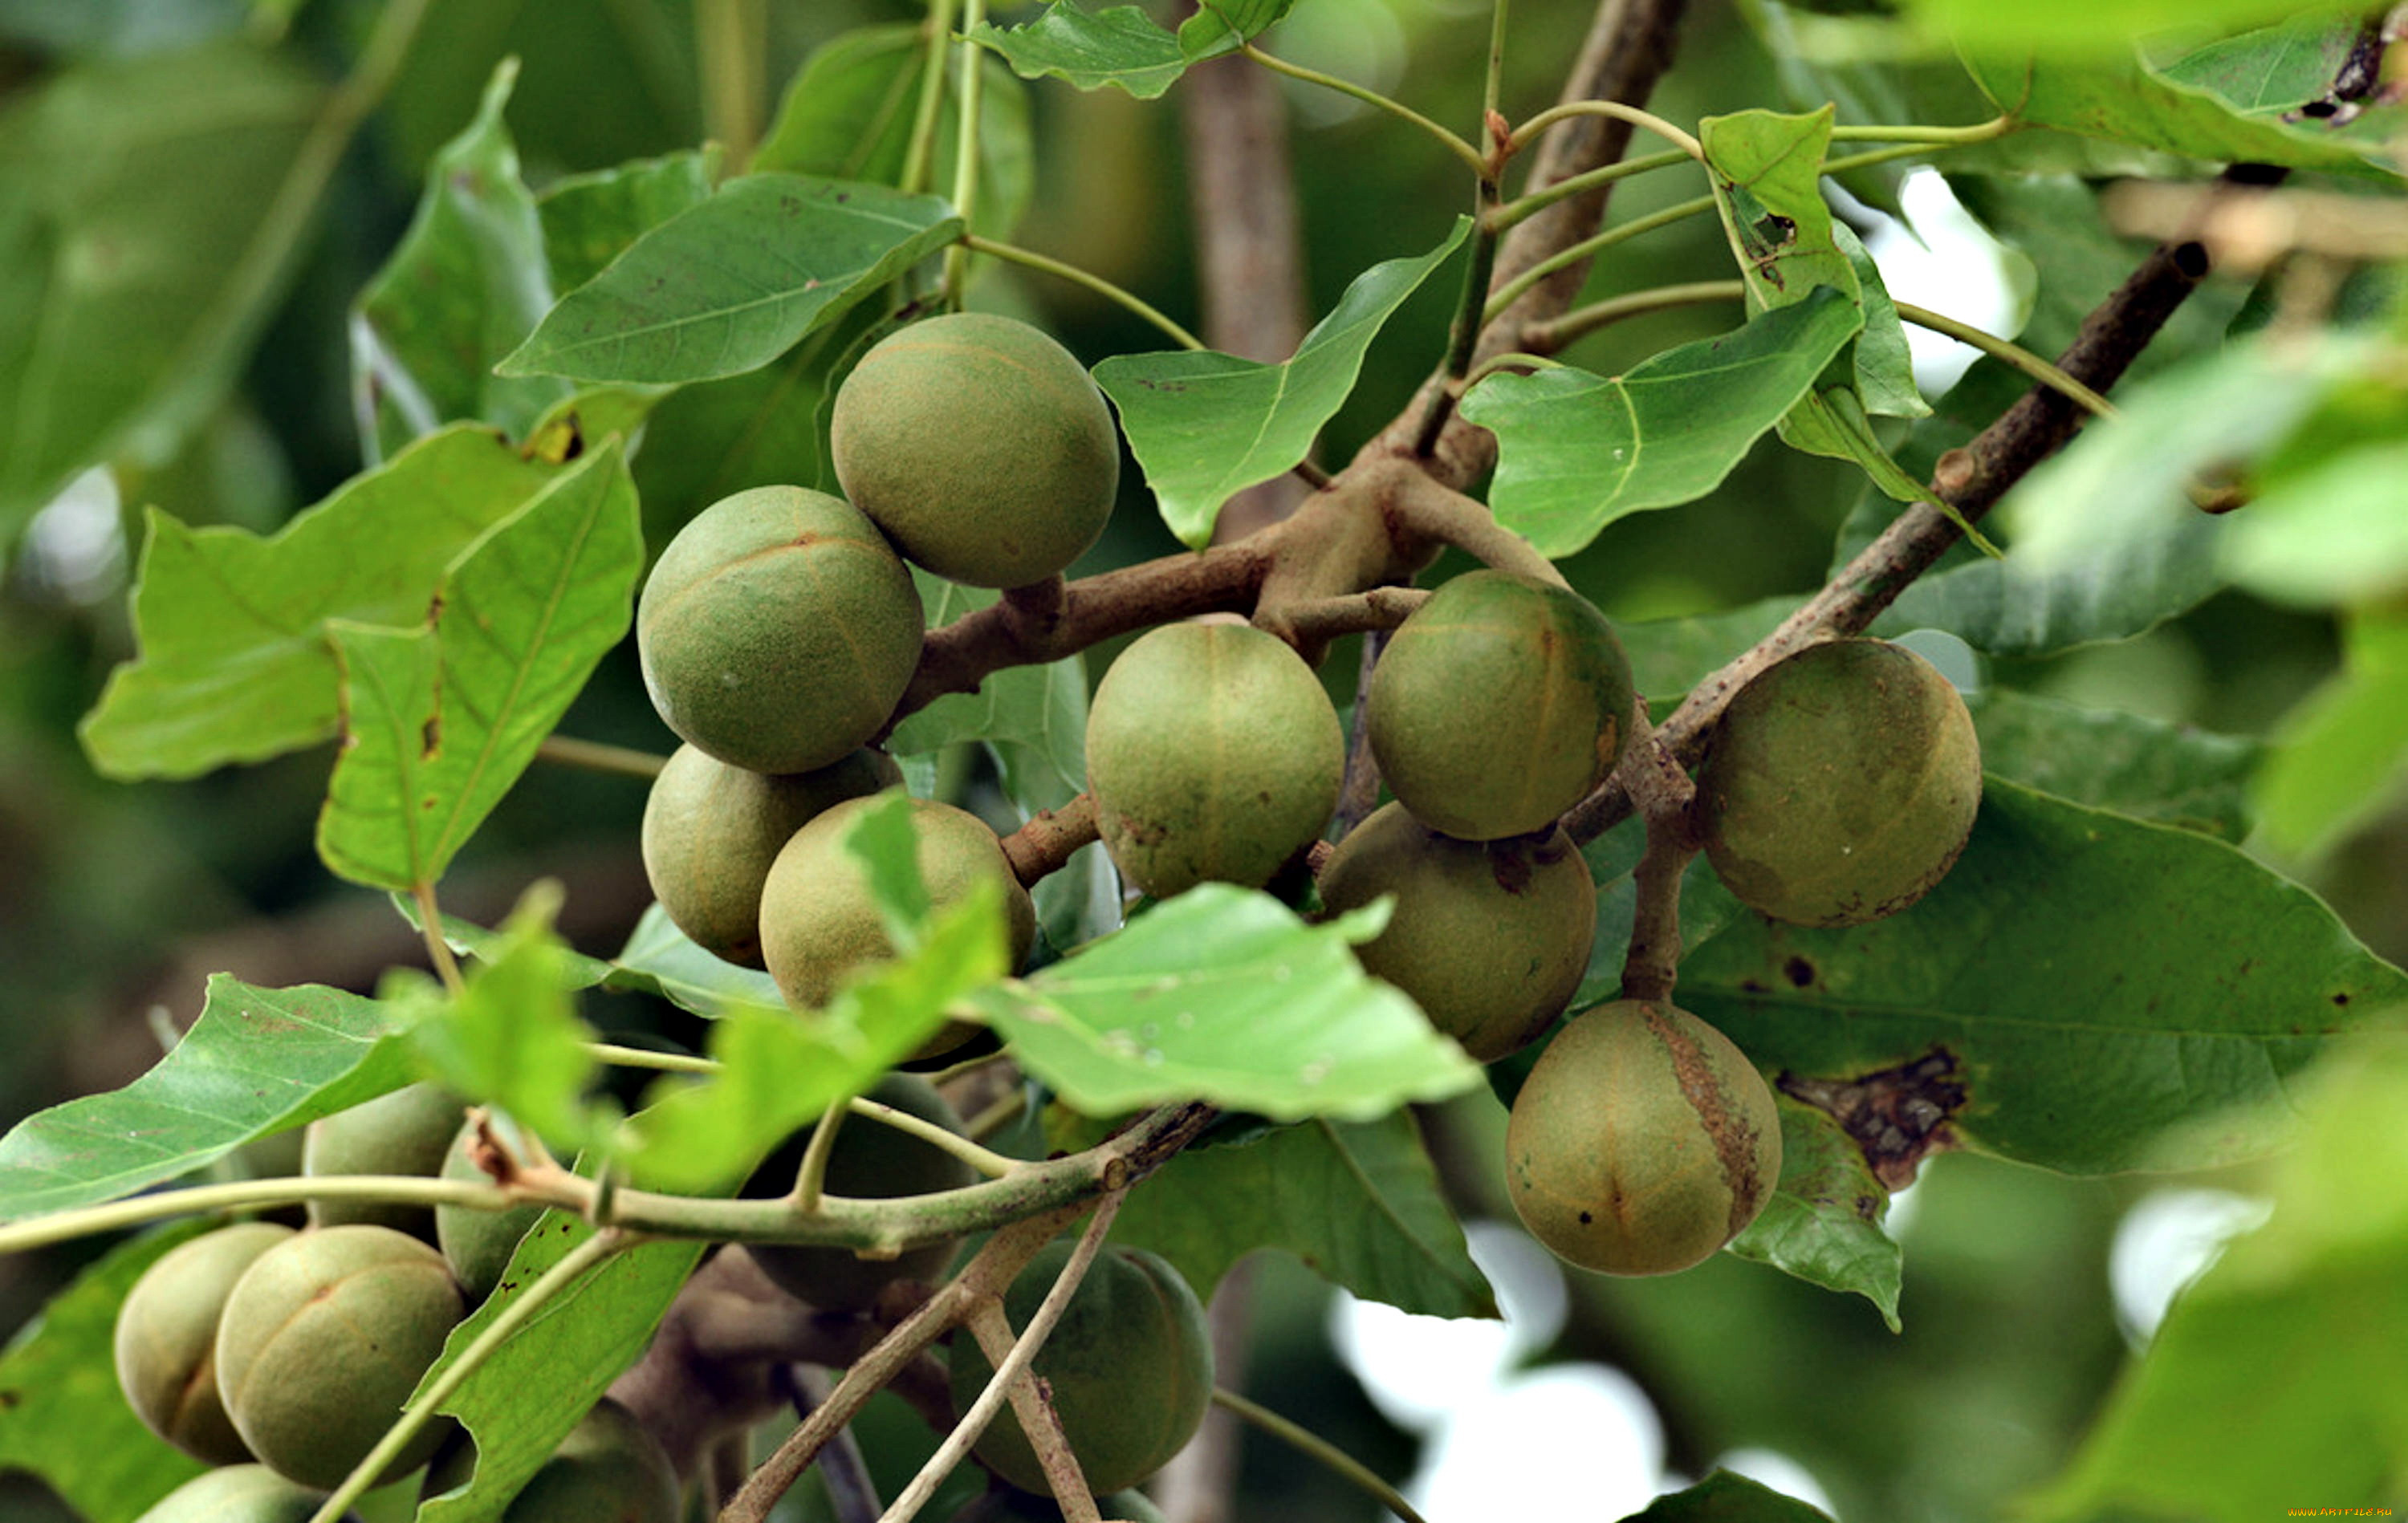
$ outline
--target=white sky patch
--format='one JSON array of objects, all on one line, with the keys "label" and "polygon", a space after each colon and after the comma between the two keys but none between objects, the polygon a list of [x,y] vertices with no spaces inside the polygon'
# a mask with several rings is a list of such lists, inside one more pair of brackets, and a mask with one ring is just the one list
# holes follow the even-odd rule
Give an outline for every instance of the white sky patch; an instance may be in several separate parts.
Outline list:
[{"label": "white sky patch", "polygon": [[[1940,173],[1922,167],[1906,176],[1899,195],[1910,227],[1856,203],[1849,206],[1851,219],[1870,219],[1875,224],[1864,240],[1893,299],[1921,306],[2003,337],[2013,337],[2028,313],[2028,298],[2018,295],[2009,263],[2014,256],[1989,235],[1956,199]],[[1973,349],[1910,322],[1905,327],[1918,386],[1929,396],[1948,389],[1979,355]]]},{"label": "white sky patch", "polygon": [[122,501],[114,477],[105,466],[84,471],[36,513],[25,531],[16,570],[38,595],[86,606],[115,595],[122,587],[128,553],[121,518]]},{"label": "white sky patch", "polygon": [[1546,1251],[1519,1231],[1496,1222],[1474,1222],[1466,1227],[1470,1252],[1496,1291],[1505,1320],[1459,1319],[1411,1315],[1392,1306],[1341,1295],[1331,1302],[1331,1337],[1336,1349],[1383,1415],[1402,1429],[1426,1434],[1445,1422],[1469,1390],[1495,1388],[1523,1359],[1553,1344],[1568,1313],[1568,1296],[1559,1268]]},{"label": "white sky patch", "polygon": [[2272,1210],[2268,1202],[2218,1189],[2187,1189],[2157,1190],[2133,1204],[2118,1226],[2108,1262],[2111,1288],[2121,1325],[2136,1346],[2151,1339],[2174,1297],[2210,1266],[2229,1240],[2263,1223]]},{"label": "white sky patch", "polygon": [[1727,1470],[1815,1507],[1835,1518],[1839,1516],[1827,1492],[1807,1468],[1785,1454],[1769,1448],[1748,1447],[1727,1452],[1713,1461],[1715,1467]]}]

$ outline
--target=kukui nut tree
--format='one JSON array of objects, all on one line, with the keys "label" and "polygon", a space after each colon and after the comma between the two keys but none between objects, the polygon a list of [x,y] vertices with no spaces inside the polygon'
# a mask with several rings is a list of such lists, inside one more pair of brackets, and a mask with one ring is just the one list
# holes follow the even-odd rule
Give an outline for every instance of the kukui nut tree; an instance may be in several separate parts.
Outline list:
[{"label": "kukui nut tree", "polygon": [[[1797,1450],[1849,1517],[2264,1517],[2286,1506],[2396,1506],[2408,1447],[2363,1393],[2398,1384],[2408,1067],[2377,1035],[2408,995],[2376,871],[2333,874],[2348,919],[2293,880],[2382,823],[2403,759],[2401,48],[2397,17],[2233,0],[2165,33],[2162,3],[1421,7],[1269,0],[1197,7],[626,0],[593,12],[412,1],[166,4],[0,9],[0,604],[12,683],[0,713],[0,1080],[50,1104],[0,1135],[0,1253],[123,1234],[0,1279],[0,1298],[61,1286],[0,1357],[0,1454],[88,1519],[873,1519],[1414,1516],[1412,1499],[1310,1430],[1350,1431],[1295,1283],[1236,1264],[1284,1252],[1346,1292],[1439,1317],[1496,1313],[1462,1221],[1520,1222],[1577,1280],[1570,1346],[1616,1349],[1662,1403],[1669,1467],[1691,1476],[1739,1446]],[[2096,1260],[2126,1184],[2048,1196],[2048,1179],[2202,1168],[2279,1204],[2128,1353]],[[2018,263],[2012,337],[1899,298],[1897,230],[1942,182]],[[1931,1333],[1870,1353],[1865,1305],[1896,1328],[1905,1257],[1886,1206],[1941,1152],[1924,1275]],[[1666,1475],[1584,1473],[1578,1496],[1484,1497],[1477,1516],[1636,1514]],[[154,1004],[184,1029],[149,1071],[79,1097],[34,1091],[71,1043],[79,1075],[126,1060]],[[1786,1523],[1814,1511],[1720,1474],[1665,1508]],[[1408,106],[1333,64],[1330,39],[1395,33]],[[1237,1464],[1215,1403],[1328,1465]],[[88,698],[81,749],[115,788],[82,787],[40,726]],[[1909,347],[1914,327],[1981,356],[1951,384]],[[1429,1430],[1435,1517],[1460,1431]]]}]

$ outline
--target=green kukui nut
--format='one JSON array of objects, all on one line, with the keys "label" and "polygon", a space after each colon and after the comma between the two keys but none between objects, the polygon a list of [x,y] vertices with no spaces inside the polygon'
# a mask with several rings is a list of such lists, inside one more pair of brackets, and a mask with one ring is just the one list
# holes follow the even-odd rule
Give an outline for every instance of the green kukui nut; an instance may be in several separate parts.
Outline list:
[{"label": "green kukui nut", "polygon": [[[432,1082],[412,1085],[312,1122],[307,1130],[303,1154],[303,1174],[313,1177],[346,1175],[437,1175],[463,1118],[464,1106],[457,1097]],[[393,1228],[432,1244],[437,1231],[432,1206],[367,1200],[323,1198],[307,1203],[310,1226],[369,1224]]]},{"label": "green kukui nut", "polygon": [[235,1465],[252,1458],[226,1413],[218,1390],[214,1345],[222,1312],[234,1284],[259,1256],[294,1234],[291,1228],[262,1221],[232,1225],[176,1246],[150,1266],[136,1282],[122,1305],[114,1331],[114,1360],[120,1385],[133,1409],[152,1430],[184,1451],[212,1465]]},{"label": "green kukui nut", "polygon": [[1208,880],[1258,888],[1319,837],[1336,805],[1344,766],[1343,732],[1320,679],[1283,640],[1240,623],[1180,623],[1156,628],[1128,647],[1107,671],[1093,700],[1086,735],[1088,778],[1104,846],[1125,878],[1146,893],[1164,898]]},{"label": "green kukui nut", "polygon": [[675,751],[652,785],[642,822],[640,849],[652,892],[672,922],[698,946],[729,961],[760,967],[759,918],[762,885],[778,852],[802,825],[835,804],[902,785],[900,767],[882,752],[864,747],[816,772],[767,775],[726,764],[690,744]]},{"label": "green kukui nut", "polygon": [[1596,918],[1596,889],[1581,854],[1562,831],[1484,842],[1460,840],[1431,830],[1398,804],[1376,811],[1337,846],[1319,875],[1323,904],[1334,913],[1361,907],[1386,894],[1396,899],[1383,934],[1354,949],[1365,970],[1402,989],[1476,1060],[1492,1062],[1533,1041],[1568,1003],[1586,970]]},{"label": "green kukui nut", "polygon": [[[221,1391],[237,1431],[259,1459],[295,1482],[332,1490],[390,1429],[466,1308],[462,1292],[439,1252],[414,1238],[377,1226],[339,1226],[308,1231],[268,1249],[236,1281],[221,1320],[215,1353]],[[423,1464],[451,1430],[435,1422],[380,1473],[376,1484],[383,1485]]]},{"label": "green kukui nut", "polygon": [[[809,822],[787,842],[773,863],[763,890],[761,932],[766,964],[789,1003],[806,1009],[824,1007],[848,975],[895,955],[859,860],[846,845],[846,835],[871,800],[838,803]],[[918,835],[918,861],[933,908],[942,910],[965,899],[982,879],[1003,887],[1010,961],[1016,967],[1034,941],[1035,911],[991,828],[966,810],[913,798],[910,816]]]},{"label": "green kukui nut", "polygon": [[[824,1193],[850,1198],[889,1199],[961,1188],[977,1182],[977,1173],[955,1154],[872,1118],[853,1114],[843,1120],[824,1165]],[[861,1311],[872,1307],[886,1286],[902,1279],[935,1281],[952,1257],[955,1244],[950,1239],[883,1260],[864,1259],[844,1248],[752,1243],[747,1251],[768,1277],[799,1300],[825,1311]],[[890,1073],[865,1097],[959,1134],[965,1129],[961,1117],[927,1080],[910,1075]],[[750,1197],[776,1197],[791,1190],[810,1134],[806,1130],[772,1154],[743,1192]]]},{"label": "green kukui nut", "polygon": [[905,327],[867,351],[838,391],[830,420],[832,462],[842,490],[912,561],[955,582],[1005,589],[1041,581],[1064,570],[1099,537],[1113,505],[1119,474],[1118,439],[1104,398],[1075,357],[1040,331],[1009,317],[967,313],[935,317]]},{"label": "green kukui nut", "polygon": [[[1097,1254],[1031,1367],[1047,1383],[1066,1436],[1092,1489],[1106,1493],[1133,1487],[1170,1461],[1192,1438],[1208,1406],[1215,1375],[1203,1308],[1194,1291],[1168,1262],[1144,1251],[1107,1246]],[[1046,1491],[1042,1468],[1011,1410],[1004,1408],[973,1450],[991,1471],[1023,1490]],[[1072,1254],[1070,1242],[1050,1244],[1023,1269],[1005,1297],[1005,1311],[1014,1330],[1025,1329]],[[993,1372],[974,1338],[957,1332],[952,1347],[952,1387],[957,1408],[967,1408],[990,1380]]]},{"label": "green kukui nut", "polygon": [[[498,1286],[520,1242],[544,1213],[541,1206],[530,1204],[496,1211],[460,1205],[440,1205],[436,1208],[437,1243],[471,1306],[481,1303]],[[492,1178],[479,1165],[471,1149],[479,1135],[477,1124],[468,1121],[459,1129],[439,1170],[442,1179],[490,1185]]]},{"label": "green kukui nut", "polygon": [[1770,1089],[1737,1046],[1706,1022],[1666,1003],[1621,1001],[1592,1008],[1570,1020],[1541,1053],[1512,1108],[1507,1133],[1507,1183],[1514,1208],[1531,1233],[1564,1260],[1624,1276],[1666,1274],[1694,1266],[1722,1247],[1756,1217],[1778,1183],[1782,1160],[1780,1123]]},{"label": "green kukui nut", "polygon": [[[1054,1498],[1002,1486],[977,1496],[954,1514],[949,1523],[1064,1523],[1065,1514]],[[1162,1512],[1143,1492],[1132,1488],[1095,1497],[1099,1517],[1106,1523],[1168,1523]]]},{"label": "green kukui nut", "polygon": [[1757,676],[1730,702],[1697,778],[1709,861],[1734,897],[1771,918],[1809,926],[1851,926],[1895,913],[1916,902],[1943,877],[1964,847],[1978,810],[1983,785],[1975,726],[1956,689],[1929,662],[1899,646],[1855,638],[1809,647]]},{"label": "green kukui nut", "polygon": [[[506,1505],[498,1523],[678,1523],[682,1515],[681,1487],[670,1459],[657,1440],[625,1406],[605,1397],[586,1415]],[[477,1451],[471,1443],[460,1443],[447,1449],[430,1469],[421,1489],[422,1502],[465,1487],[473,1479]]]},{"label": "green kukui nut", "polygon": [[671,540],[645,582],[637,612],[638,648],[644,680],[659,714],[679,736],[728,764],[771,775],[807,772],[835,764],[884,726],[918,662],[923,633],[921,604],[910,575],[871,522],[841,499],[804,489],[773,485],[738,492],[704,509]]},{"label": "green kukui nut", "polygon": [[[298,1485],[259,1463],[236,1463],[207,1472],[181,1486],[139,1516],[136,1523],[308,1523],[325,1500],[325,1492]],[[344,1513],[345,1523],[357,1523],[357,1513]]]},{"label": "green kukui nut", "polygon": [[1576,593],[1492,571],[1475,571],[1446,583],[1393,633],[1374,673],[1367,710],[1368,733],[1383,779],[1399,801],[1426,825],[1461,839],[1484,840],[1541,831],[1604,781],[1620,759],[1633,710],[1634,683],[1627,658],[1602,615]]}]

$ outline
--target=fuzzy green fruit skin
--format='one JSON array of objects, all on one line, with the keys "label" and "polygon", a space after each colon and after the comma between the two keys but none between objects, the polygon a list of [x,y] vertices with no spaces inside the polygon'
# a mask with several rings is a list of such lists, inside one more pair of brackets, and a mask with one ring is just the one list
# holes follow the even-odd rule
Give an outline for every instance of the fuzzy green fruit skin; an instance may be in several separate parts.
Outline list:
[{"label": "fuzzy green fruit skin", "polygon": [[1983,784],[1978,739],[1967,707],[1951,684],[1928,662],[1900,647],[1861,638],[1813,646],[1763,672],[1732,699],[1697,777],[1708,857],[1722,881],[1741,902],[1775,919],[1808,926],[1853,926],[1905,909],[1936,885],[1959,856],[1977,815]]},{"label": "fuzzy green fruit skin", "polygon": [[868,740],[885,722],[916,666],[923,636],[921,604],[909,573],[867,518],[836,496],[792,487],[762,487],[737,493],[704,509],[671,540],[645,582],[637,611],[638,648],[645,684],[663,720],[683,739],[728,764],[768,774],[802,773],[831,765]]},{"label": "fuzzy green fruit skin", "polygon": [[212,1465],[236,1465],[253,1458],[228,1417],[219,1393],[215,1369],[215,1342],[222,1311],[236,1280],[264,1252],[294,1235],[292,1228],[263,1222],[236,1223],[177,1246],[147,1270],[122,1302],[114,1331],[114,1360],[120,1386],[136,1415],[156,1433],[187,1453]]},{"label": "fuzzy green fruit skin", "polygon": [[[795,833],[774,861],[763,890],[761,932],[765,961],[788,1003],[800,1009],[824,1008],[848,975],[895,955],[859,862],[843,843],[853,822],[872,800],[849,800],[827,809]],[[1016,968],[1034,940],[1034,907],[1006,859],[995,832],[968,811],[913,798],[910,814],[919,836],[918,860],[933,909],[959,904],[982,879],[1003,885],[1010,956]]]},{"label": "fuzzy green fruit skin", "polygon": [[[259,1463],[236,1463],[207,1472],[183,1485],[143,1514],[136,1523],[308,1523],[325,1500],[325,1493],[297,1485]],[[347,1523],[356,1523],[357,1514],[346,1512]]]},{"label": "fuzzy green fruit skin", "polygon": [[[941,1148],[867,1117],[853,1115],[842,1123],[826,1161],[824,1187],[828,1195],[885,1200],[961,1188],[978,1182],[970,1165]],[[788,1293],[818,1309],[858,1312],[872,1307],[887,1286],[902,1279],[935,1281],[952,1257],[956,1243],[950,1240],[909,1250],[890,1260],[864,1260],[847,1249],[753,1243],[747,1251],[764,1273]],[[960,1134],[964,1121],[928,1081],[912,1075],[888,1074],[865,1097]],[[743,1193],[758,1197],[781,1196],[792,1188],[809,1133],[805,1132],[773,1153]]]},{"label": "fuzzy green fruit skin", "polygon": [[[499,1523],[678,1523],[682,1515],[681,1488],[667,1453],[634,1415],[615,1401],[604,1398],[582,1418],[506,1506]],[[466,1486],[473,1477],[477,1454],[472,1444],[452,1445],[431,1468],[421,1489],[422,1502]]]},{"label": "fuzzy green fruit skin", "polygon": [[1354,950],[1366,971],[1396,986],[1414,1000],[1436,1026],[1484,1063],[1497,1060],[1533,1041],[1568,1003],[1585,972],[1595,928],[1596,890],[1584,860],[1562,831],[1488,842],[1463,841],[1431,830],[1396,803],[1375,812],[1339,844],[1319,875],[1323,903],[1332,914],[1361,907],[1388,893],[1397,897],[1386,931]]},{"label": "fuzzy green fruit skin", "polygon": [[655,898],[679,930],[707,950],[726,961],[755,968],[763,966],[759,942],[760,897],[771,862],[797,829],[835,804],[902,785],[900,767],[882,752],[862,747],[824,768],[803,774],[767,775],[728,765],[689,744],[675,751],[652,785],[641,826],[641,856]]},{"label": "fuzzy green fruit skin", "polygon": [[1780,1122],[1770,1089],[1737,1046],[1701,1018],[1661,1002],[1620,1001],[1582,1012],[1560,1030],[1534,1065],[1512,1108],[1507,1133],[1507,1184],[1515,1210],[1533,1235],[1560,1258],[1583,1267],[1621,1275],[1659,1275],[1692,1267],[1720,1249],[1757,1215],[1778,1183],[1782,1160]]},{"label": "fuzzy green fruit skin", "polygon": [[[437,1244],[471,1306],[481,1303],[498,1286],[520,1242],[545,1212],[541,1206],[524,1205],[500,1211],[482,1210],[463,1206],[439,1205],[436,1208]],[[465,1123],[455,1134],[439,1172],[443,1179],[480,1184],[493,1183],[467,1150],[478,1135],[475,1123]]]},{"label": "fuzzy green fruit skin", "polygon": [[1477,571],[1448,581],[1393,633],[1373,676],[1366,713],[1370,743],[1388,788],[1419,819],[1440,831],[1469,841],[1541,832],[1605,780],[1621,756],[1635,693],[1628,662],[1604,617],[1577,594],[1493,571]]},{"label": "fuzzy green fruit skin", "polygon": [[1320,835],[1336,805],[1344,766],[1343,730],[1317,676],[1284,641],[1243,624],[1183,623],[1158,627],[1128,647],[1106,673],[1091,705],[1086,741],[1088,776],[1105,847],[1125,878],[1148,894],[1165,898],[1209,880],[1259,888]]},{"label": "fuzzy green fruit skin", "polygon": [[[1168,1263],[1149,1252],[1108,1246],[1098,1253],[1031,1368],[1048,1382],[1057,1414],[1091,1489],[1106,1493],[1132,1487],[1166,1464],[1186,1445],[1203,1418],[1213,1382],[1213,1363],[1204,1311],[1195,1292]],[[980,1439],[973,1452],[991,1471],[1025,1491],[1045,1492],[1043,1471],[1015,1416],[1007,1406]],[[1070,1256],[1072,1244],[1061,1240],[1041,1250],[1018,1275],[1004,1299],[1012,1328],[1025,1329]],[[952,1388],[957,1408],[968,1408],[993,1374],[974,1338],[957,1332],[952,1350]]]},{"label": "fuzzy green fruit skin", "polygon": [[[371,1175],[437,1175],[464,1116],[462,1101],[435,1083],[414,1084],[312,1122],[306,1130],[301,1171],[307,1176]],[[431,1206],[321,1198],[308,1203],[308,1219],[312,1227],[366,1224],[387,1227],[433,1244],[437,1235],[435,1215]]]},{"label": "fuzzy green fruit skin", "polygon": [[1025,323],[997,316],[964,312],[913,323],[869,349],[838,390],[831,416],[831,456],[842,491],[916,563],[956,582],[982,588],[1011,588],[1041,581],[1064,570],[1099,537],[1113,505],[1119,476],[1118,440],[1105,400],[1076,358],[1052,338]]},{"label": "fuzzy green fruit skin", "polygon": [[[215,1353],[222,1394],[237,1430],[260,1460],[294,1481],[331,1491],[367,1455],[394,1421],[466,1309],[462,1292],[440,1254],[416,1239],[383,1227],[352,1225],[317,1229],[296,1235],[264,1253],[235,1285],[221,1320]],[[379,1475],[380,1486],[423,1464],[450,1431],[450,1424],[432,1424]]]}]

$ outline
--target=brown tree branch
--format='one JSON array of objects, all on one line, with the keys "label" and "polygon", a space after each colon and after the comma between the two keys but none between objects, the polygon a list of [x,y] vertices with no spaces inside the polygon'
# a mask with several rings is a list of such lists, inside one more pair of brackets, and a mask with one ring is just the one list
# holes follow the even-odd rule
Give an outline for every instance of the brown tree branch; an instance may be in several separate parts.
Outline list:
[{"label": "brown tree branch", "polygon": [[1001,838],[1001,847],[1020,883],[1028,887],[1065,865],[1075,851],[1099,839],[1095,800],[1091,792],[1082,792],[1059,809],[1039,811],[1016,831]]}]

